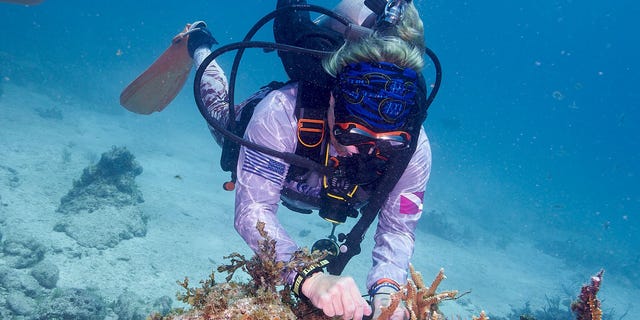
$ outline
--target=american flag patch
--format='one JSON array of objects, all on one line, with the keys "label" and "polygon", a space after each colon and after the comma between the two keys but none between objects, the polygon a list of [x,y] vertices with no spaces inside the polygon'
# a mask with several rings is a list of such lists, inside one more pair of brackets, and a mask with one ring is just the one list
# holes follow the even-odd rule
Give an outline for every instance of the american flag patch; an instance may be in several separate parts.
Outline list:
[{"label": "american flag patch", "polygon": [[252,173],[264,178],[277,184],[281,184],[283,180],[286,167],[284,163],[275,160],[262,153],[246,148],[245,151],[245,157],[242,169],[244,171]]}]

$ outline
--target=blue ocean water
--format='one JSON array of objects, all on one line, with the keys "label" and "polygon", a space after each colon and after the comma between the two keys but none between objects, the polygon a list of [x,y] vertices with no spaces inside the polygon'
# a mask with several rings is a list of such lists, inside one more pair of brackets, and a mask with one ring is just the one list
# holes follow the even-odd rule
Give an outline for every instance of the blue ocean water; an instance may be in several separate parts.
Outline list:
[{"label": "blue ocean water", "polygon": [[[427,40],[440,55],[445,69],[443,89],[427,123],[437,144],[435,155],[432,189],[449,182],[437,180],[443,174],[438,165],[455,170],[462,187],[460,196],[468,192],[485,199],[470,200],[486,206],[472,214],[482,217],[476,220],[515,232],[525,232],[543,250],[579,264],[595,267],[600,265],[618,274],[628,276],[635,285],[639,284],[638,221],[639,197],[638,179],[639,157],[638,121],[640,100],[634,84],[640,76],[637,60],[638,46],[625,37],[633,27],[633,17],[639,10],[637,4],[623,1],[608,3],[593,1],[544,1],[529,5],[499,0],[490,4],[466,2],[451,4],[427,2],[423,4],[428,31]],[[464,183],[477,179],[485,170],[491,172],[491,185],[500,187],[476,192],[465,190]],[[521,212],[505,213],[502,207],[505,194],[509,201],[521,208]],[[552,238],[542,230],[554,230]]]},{"label": "blue ocean water", "polygon": [[[444,73],[442,86],[425,125],[433,146],[433,167],[421,229],[436,233],[448,230],[454,241],[487,241],[500,250],[514,241],[528,241],[542,252],[558,258],[577,268],[596,271],[602,268],[620,281],[640,289],[640,190],[638,177],[640,164],[640,98],[636,85],[640,81],[639,46],[632,36],[640,5],[630,1],[547,1],[526,3],[510,1],[478,2],[415,1],[425,22],[427,45],[439,55]],[[157,1],[152,4],[135,1],[47,1],[38,6],[30,7],[0,3],[0,80],[39,90],[61,100],[76,96],[106,107],[95,112],[119,115],[127,113],[118,104],[119,92],[169,45],[170,39],[188,22],[205,19],[221,44],[239,41],[255,21],[274,8],[275,1],[191,1],[187,2]],[[249,53],[241,69],[239,91],[242,96],[275,78],[284,79],[275,54]],[[204,125],[195,108],[175,115],[201,131]],[[176,100],[185,105],[193,104],[188,84]],[[335,2],[325,0],[311,3],[331,7]],[[271,39],[269,31],[258,34],[259,39]],[[425,69],[425,76],[433,81],[432,69]],[[428,218],[437,216],[439,231]],[[229,64],[231,58],[223,57],[220,62]]]}]

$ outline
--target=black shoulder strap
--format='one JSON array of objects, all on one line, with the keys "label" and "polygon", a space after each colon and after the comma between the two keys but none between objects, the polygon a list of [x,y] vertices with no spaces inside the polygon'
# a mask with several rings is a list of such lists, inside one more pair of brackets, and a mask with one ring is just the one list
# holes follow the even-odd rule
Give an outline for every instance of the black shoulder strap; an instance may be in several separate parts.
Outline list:
[{"label": "black shoulder strap", "polygon": [[[330,94],[329,89],[317,85],[307,81],[300,81],[298,85],[298,91],[295,111],[297,120],[297,141],[296,154],[312,160],[318,163],[322,163],[322,156],[326,147],[325,140],[328,136],[327,114]],[[288,173],[288,177],[295,180],[295,178],[303,175],[309,169],[291,166]]]},{"label": "black shoulder strap", "polygon": [[[329,104],[330,90],[333,86],[334,78],[325,72],[319,57],[291,52],[280,51],[279,55],[286,71],[291,80],[299,82],[296,106],[296,116],[298,120],[298,128],[297,132],[298,142],[296,154],[320,163],[327,131],[326,116]],[[273,29],[276,42],[305,48],[324,51],[334,51],[344,43],[344,38],[342,34],[329,28],[317,25],[311,19],[309,11],[301,10],[286,10],[274,19]],[[293,5],[307,5],[307,0],[277,0],[277,9]],[[294,178],[302,175],[307,169],[292,166],[289,170],[288,177]]]}]

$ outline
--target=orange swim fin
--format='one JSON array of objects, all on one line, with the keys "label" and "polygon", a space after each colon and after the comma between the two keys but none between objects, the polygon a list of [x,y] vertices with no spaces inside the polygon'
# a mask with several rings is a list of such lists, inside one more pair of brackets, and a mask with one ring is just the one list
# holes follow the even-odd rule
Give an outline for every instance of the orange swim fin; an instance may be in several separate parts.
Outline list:
[{"label": "orange swim fin", "polygon": [[187,47],[188,35],[187,30],[189,26],[188,24],[184,31],[176,36],[172,41],[171,46],[159,57],[155,60],[151,66],[140,75],[123,90],[120,96],[120,104],[130,111],[140,114],[148,114],[161,111],[176,97],[184,85],[192,67],[192,58],[189,56]]},{"label": "orange swim fin", "polygon": [[4,2],[11,3],[27,5],[37,5],[43,2],[43,0],[4,0],[0,0],[0,2]]}]

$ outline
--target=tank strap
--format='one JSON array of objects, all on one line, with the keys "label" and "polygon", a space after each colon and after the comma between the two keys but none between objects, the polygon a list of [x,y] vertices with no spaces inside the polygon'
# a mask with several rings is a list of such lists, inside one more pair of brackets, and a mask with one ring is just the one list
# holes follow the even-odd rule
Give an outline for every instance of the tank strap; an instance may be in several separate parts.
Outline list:
[{"label": "tank strap", "polygon": [[[322,159],[326,146],[326,139],[329,135],[327,131],[328,127],[326,120],[330,94],[328,89],[306,81],[301,81],[298,85],[298,91],[295,112],[297,120],[297,141],[296,154],[312,160],[318,163],[322,163]],[[288,173],[288,178],[294,180],[308,171],[308,169],[294,166],[291,166]]]}]

